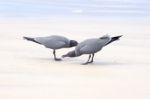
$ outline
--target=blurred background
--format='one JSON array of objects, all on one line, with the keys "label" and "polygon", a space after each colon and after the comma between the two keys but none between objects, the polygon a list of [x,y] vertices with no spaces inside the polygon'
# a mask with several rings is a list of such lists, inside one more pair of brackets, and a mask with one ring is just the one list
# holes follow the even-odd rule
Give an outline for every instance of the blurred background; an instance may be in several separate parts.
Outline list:
[{"label": "blurred background", "polygon": [[[0,0],[0,99],[101,99],[150,99],[150,42],[150,0]],[[106,34],[113,36],[120,35],[124,36],[118,41],[107,46],[100,52],[96,54],[94,63],[87,66],[79,65],[88,59],[86,55],[76,58],[69,58],[65,59],[61,62],[55,62],[52,58],[52,50],[46,48],[31,42],[28,42],[22,39],[23,36],[28,36],[32,37],[54,35],[54,34],[65,36],[69,38],[78,40],[79,42],[85,39],[99,37]],[[59,57],[73,48],[71,49],[62,49],[57,52],[57,56]]]}]

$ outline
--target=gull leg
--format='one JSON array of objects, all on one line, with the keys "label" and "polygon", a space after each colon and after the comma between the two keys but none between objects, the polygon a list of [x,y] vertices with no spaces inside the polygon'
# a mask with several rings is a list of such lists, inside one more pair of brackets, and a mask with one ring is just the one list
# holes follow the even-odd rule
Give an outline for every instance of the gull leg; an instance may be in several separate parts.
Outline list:
[{"label": "gull leg", "polygon": [[91,57],[91,54],[90,54],[88,59],[87,62],[86,62],[81,65],[87,65],[88,64]]},{"label": "gull leg", "polygon": [[92,56],[92,57],[90,62],[88,63],[93,63],[94,55],[93,53]]},{"label": "gull leg", "polygon": [[55,62],[56,61],[61,61],[61,59],[60,58],[56,58],[56,52],[54,48],[53,53]]}]

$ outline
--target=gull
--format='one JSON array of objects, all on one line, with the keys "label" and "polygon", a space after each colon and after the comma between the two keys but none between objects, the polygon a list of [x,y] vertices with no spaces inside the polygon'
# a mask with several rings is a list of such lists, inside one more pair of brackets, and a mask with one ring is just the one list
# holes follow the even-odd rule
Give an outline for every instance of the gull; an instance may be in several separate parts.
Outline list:
[{"label": "gull", "polygon": [[64,48],[68,48],[76,46],[78,43],[76,40],[69,40],[68,38],[61,36],[55,35],[51,35],[53,36],[39,37],[32,38],[30,37],[22,37],[25,39],[29,41],[31,41],[37,43],[41,45],[43,45],[47,48],[49,48],[53,50],[54,60],[59,61],[61,60],[61,58],[57,58],[56,55],[56,50],[59,49]]},{"label": "gull", "polygon": [[86,54],[90,55],[89,56],[88,60],[84,63],[82,64],[85,65],[91,63],[93,63],[94,55],[96,53],[101,50],[102,50],[102,48],[111,43],[117,40],[119,40],[120,37],[122,37],[122,35],[113,37],[110,37],[109,35],[105,35],[99,38],[94,38],[85,40],[78,44],[75,48],[75,50],[71,51],[66,54],[62,56],[63,58],[68,57],[76,57]]}]

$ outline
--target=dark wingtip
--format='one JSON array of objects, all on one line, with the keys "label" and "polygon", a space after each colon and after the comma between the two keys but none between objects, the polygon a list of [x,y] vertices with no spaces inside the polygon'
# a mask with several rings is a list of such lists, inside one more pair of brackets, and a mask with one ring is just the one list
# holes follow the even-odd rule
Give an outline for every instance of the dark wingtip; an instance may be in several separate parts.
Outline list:
[{"label": "dark wingtip", "polygon": [[121,35],[113,37],[114,40],[120,40],[118,39],[124,35]]},{"label": "dark wingtip", "polygon": [[120,36],[117,37],[119,38],[123,36],[124,35],[120,35]]},{"label": "dark wingtip", "polygon": [[107,45],[115,41],[120,40],[118,39],[124,35],[120,35],[118,36],[112,37],[110,41],[105,45]]},{"label": "dark wingtip", "polygon": [[120,37],[124,36],[123,35],[119,35],[121,36],[118,36],[118,39],[120,39]]},{"label": "dark wingtip", "polygon": [[120,36],[115,36],[119,38],[123,36],[124,35],[118,35]]},{"label": "dark wingtip", "polygon": [[23,37],[24,40],[28,40],[31,39],[31,38],[24,36]]},{"label": "dark wingtip", "polygon": [[23,39],[27,39],[27,37],[23,36]]},{"label": "dark wingtip", "polygon": [[23,39],[34,42],[40,44],[42,44],[37,41],[33,39],[35,38],[28,37],[23,37]]}]

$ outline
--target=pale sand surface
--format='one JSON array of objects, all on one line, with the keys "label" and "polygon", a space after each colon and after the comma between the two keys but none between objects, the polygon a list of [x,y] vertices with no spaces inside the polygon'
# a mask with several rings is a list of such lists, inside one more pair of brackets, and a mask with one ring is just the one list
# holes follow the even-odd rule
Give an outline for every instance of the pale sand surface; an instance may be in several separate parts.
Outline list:
[{"label": "pale sand surface", "polygon": [[[149,23],[134,23],[126,22],[125,24],[121,23],[107,23],[101,24],[96,23],[86,24],[84,22],[71,24],[71,22],[66,23],[44,22],[22,22],[18,21],[6,22],[2,21],[0,25],[1,28],[0,33],[0,93],[0,99],[150,99],[150,44]],[[52,54],[52,50],[46,49],[43,46],[22,40],[22,36],[29,36],[33,37],[38,36],[45,36],[55,34],[66,36],[81,41],[88,38],[101,36],[106,33],[113,35],[118,35],[123,34],[124,36],[121,40],[110,45],[106,47],[100,52],[96,54],[94,63],[89,65],[79,65],[87,60],[87,55],[76,58],[67,58],[60,62],[54,62]],[[58,50],[57,54],[59,57],[63,54],[71,50],[72,49],[61,49],[63,50]]]}]

